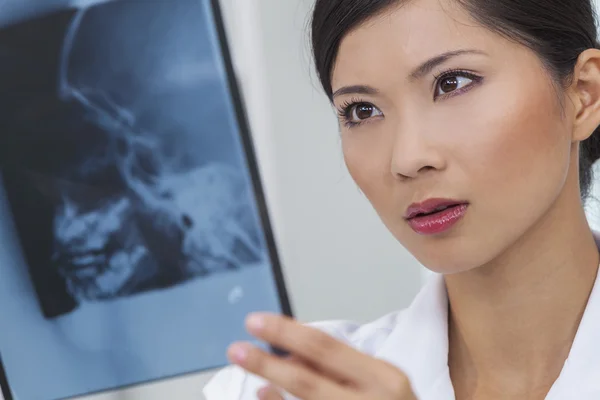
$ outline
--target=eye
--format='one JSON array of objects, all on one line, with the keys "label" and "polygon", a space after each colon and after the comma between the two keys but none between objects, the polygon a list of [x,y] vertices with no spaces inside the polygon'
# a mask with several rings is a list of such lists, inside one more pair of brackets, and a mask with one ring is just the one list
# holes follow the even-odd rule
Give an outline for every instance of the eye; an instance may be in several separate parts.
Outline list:
[{"label": "eye", "polygon": [[350,117],[352,121],[360,121],[368,119],[374,116],[381,115],[381,113],[374,105],[366,103],[359,103],[351,108],[351,115]]},{"label": "eye", "polygon": [[473,83],[473,79],[467,77],[461,76],[447,76],[440,79],[437,85],[436,96],[439,96],[450,93],[463,88]]},{"label": "eye", "polygon": [[349,102],[351,103],[344,104],[339,111],[339,114],[344,123],[348,126],[355,126],[362,123],[371,118],[383,115],[383,114],[377,107],[370,103],[364,102]]},{"label": "eye", "polygon": [[482,82],[483,78],[471,72],[458,70],[453,70],[440,75],[441,76],[436,77],[434,99],[445,96],[451,96],[461,94]]}]

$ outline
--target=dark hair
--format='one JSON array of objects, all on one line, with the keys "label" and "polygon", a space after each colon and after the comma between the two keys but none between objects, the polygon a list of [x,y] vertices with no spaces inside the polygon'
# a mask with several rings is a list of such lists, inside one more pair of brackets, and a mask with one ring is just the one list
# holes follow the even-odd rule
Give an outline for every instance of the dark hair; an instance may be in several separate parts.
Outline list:
[{"label": "dark hair", "polygon": [[[568,86],[579,55],[588,48],[599,48],[597,37],[595,12],[590,0],[454,0],[466,9],[474,19],[489,29],[523,45],[536,52],[550,74],[563,87]],[[401,4],[409,0],[317,0],[314,8],[311,27],[312,48],[316,69],[323,88],[331,100],[332,96],[331,75],[341,41],[347,33],[369,19],[384,13],[392,6]],[[593,135],[581,144],[579,169],[581,193],[583,198],[588,197],[593,176],[592,166],[600,157],[600,129],[597,128]]]}]

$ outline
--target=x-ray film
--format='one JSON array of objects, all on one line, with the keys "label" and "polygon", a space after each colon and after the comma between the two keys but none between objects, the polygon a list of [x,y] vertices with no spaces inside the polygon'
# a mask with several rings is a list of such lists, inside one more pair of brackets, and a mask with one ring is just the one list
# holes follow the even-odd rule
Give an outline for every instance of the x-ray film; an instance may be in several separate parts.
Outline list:
[{"label": "x-ray film", "polygon": [[247,312],[261,310],[291,314],[282,279],[265,206],[250,136],[232,70],[217,0],[17,0],[1,6],[0,49],[0,313],[0,350],[4,375],[3,389],[6,400],[58,400],[226,366],[225,349],[234,340],[250,340],[242,325]]}]

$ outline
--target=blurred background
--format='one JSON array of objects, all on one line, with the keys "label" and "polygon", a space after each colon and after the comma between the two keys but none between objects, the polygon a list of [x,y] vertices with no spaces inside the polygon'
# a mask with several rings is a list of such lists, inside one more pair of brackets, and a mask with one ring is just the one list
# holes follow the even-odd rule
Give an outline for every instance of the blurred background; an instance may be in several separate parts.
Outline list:
[{"label": "blurred background", "polygon": [[[221,0],[237,72],[248,112],[262,176],[292,306],[298,319],[305,321],[332,319],[370,320],[394,310],[406,307],[429,274],[387,232],[364,197],[350,178],[343,163],[335,114],[321,90],[311,64],[308,30],[309,16],[314,0]],[[201,389],[213,373],[202,373],[117,392],[87,397],[91,400],[139,399],[148,400],[176,399],[180,400],[203,399]],[[0,25],[5,17],[12,20],[22,12],[22,0],[0,0]],[[600,187],[596,185],[588,209],[592,226],[600,230]],[[99,0],[47,0],[48,9],[70,3],[91,3]],[[10,262],[2,251],[0,263]],[[0,214],[0,225],[7,219]]]}]

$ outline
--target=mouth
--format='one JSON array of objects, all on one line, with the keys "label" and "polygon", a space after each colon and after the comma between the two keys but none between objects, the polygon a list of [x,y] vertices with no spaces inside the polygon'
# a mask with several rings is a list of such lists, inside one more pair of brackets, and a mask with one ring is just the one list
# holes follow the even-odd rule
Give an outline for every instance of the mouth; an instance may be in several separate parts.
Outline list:
[{"label": "mouth", "polygon": [[416,233],[426,235],[437,234],[447,231],[455,225],[465,214],[469,205],[467,201],[462,201],[442,199],[431,199],[421,203],[410,205],[405,214],[405,218],[410,226]]}]

